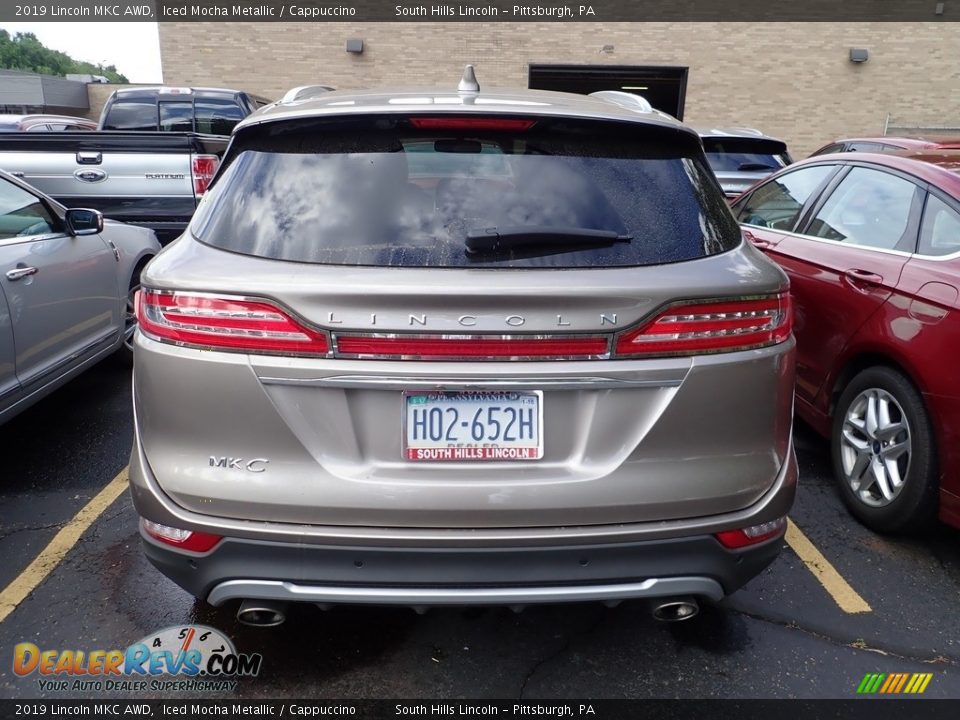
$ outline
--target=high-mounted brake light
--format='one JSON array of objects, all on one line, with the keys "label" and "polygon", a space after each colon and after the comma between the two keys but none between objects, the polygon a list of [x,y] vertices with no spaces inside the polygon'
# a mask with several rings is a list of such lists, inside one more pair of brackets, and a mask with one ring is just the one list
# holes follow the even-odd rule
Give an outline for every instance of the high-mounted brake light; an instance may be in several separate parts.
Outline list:
[{"label": "high-mounted brake light", "polygon": [[339,356],[361,359],[416,359],[423,360],[468,359],[488,360],[499,359],[593,359],[607,356],[609,349],[609,339],[602,336],[558,337],[461,335],[361,335],[337,334],[337,351]]},{"label": "high-mounted brake light", "polygon": [[142,526],[145,532],[153,538],[166,544],[185,550],[196,552],[208,552],[222,540],[222,536],[172,527],[153,522],[145,519],[141,519]]},{"label": "high-mounted brake light", "polygon": [[219,158],[215,155],[193,155],[192,160],[191,168],[195,195],[198,199],[205,193],[219,165]]},{"label": "high-mounted brake light", "polygon": [[265,301],[214,295],[175,292],[169,293],[146,289],[137,294],[136,310],[139,326],[144,333],[158,340],[187,346],[221,348],[253,353],[270,353],[304,355],[328,355],[329,345],[325,334],[306,327],[275,305]]},{"label": "high-mounted brake light", "polygon": [[483,130],[524,131],[530,129],[537,121],[530,119],[502,118],[490,117],[441,117],[410,117],[410,122],[413,127],[418,129],[439,130]]},{"label": "high-mounted brake light", "polygon": [[782,517],[772,521],[753,526],[720,532],[715,534],[718,541],[728,549],[736,549],[761,543],[774,538],[784,533],[786,526],[786,517]]},{"label": "high-mounted brake light", "polygon": [[752,349],[776,344],[788,340],[792,330],[792,311],[789,293],[760,298],[678,304],[667,308],[652,320],[638,328],[624,333],[617,339],[615,357],[693,354]]}]

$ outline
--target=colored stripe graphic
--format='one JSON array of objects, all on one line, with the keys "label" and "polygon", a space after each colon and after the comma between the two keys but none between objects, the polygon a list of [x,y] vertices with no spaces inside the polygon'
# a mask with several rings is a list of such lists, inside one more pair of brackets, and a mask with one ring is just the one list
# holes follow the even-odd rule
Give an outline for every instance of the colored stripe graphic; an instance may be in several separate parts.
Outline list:
[{"label": "colored stripe graphic", "polygon": [[868,673],[862,679],[856,690],[857,694],[922,694],[926,689],[932,678],[932,673]]},{"label": "colored stripe graphic", "polygon": [[858,688],[857,692],[863,694],[871,694],[876,693],[886,675],[882,673],[867,673]]},{"label": "colored stripe graphic", "polygon": [[897,684],[893,692],[900,693],[907,680],[909,676],[907,673],[902,673],[900,681]]},{"label": "colored stripe graphic", "polygon": [[919,694],[924,692],[932,677],[932,673],[924,673],[920,674],[915,674],[908,687],[912,688],[908,691],[912,694]]},{"label": "colored stripe graphic", "polygon": [[881,687],[879,691],[882,695],[883,694],[890,692],[891,687],[896,684],[899,679],[900,675],[895,673],[887,676],[886,680]]}]

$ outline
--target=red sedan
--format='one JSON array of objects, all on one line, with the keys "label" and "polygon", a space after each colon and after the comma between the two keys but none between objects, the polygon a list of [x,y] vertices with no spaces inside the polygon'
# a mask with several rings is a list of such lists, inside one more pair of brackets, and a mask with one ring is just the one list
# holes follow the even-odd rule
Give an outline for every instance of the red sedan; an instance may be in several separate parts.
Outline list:
[{"label": "red sedan", "polygon": [[844,152],[897,153],[927,151],[942,149],[960,149],[960,139],[943,137],[935,139],[913,138],[893,136],[884,136],[880,137],[850,138],[837,140],[816,150],[810,157],[821,155]]},{"label": "red sedan", "polygon": [[912,157],[848,152],[811,158],[795,164],[748,190],[732,206],[746,238],[783,267],[790,277],[796,315],[794,329],[798,344],[796,410],[802,418],[830,439],[834,471],[844,503],[863,523],[882,532],[918,529],[935,516],[960,528],[960,278],[960,175],[955,173],[960,155],[948,152],[925,154],[922,161]]}]

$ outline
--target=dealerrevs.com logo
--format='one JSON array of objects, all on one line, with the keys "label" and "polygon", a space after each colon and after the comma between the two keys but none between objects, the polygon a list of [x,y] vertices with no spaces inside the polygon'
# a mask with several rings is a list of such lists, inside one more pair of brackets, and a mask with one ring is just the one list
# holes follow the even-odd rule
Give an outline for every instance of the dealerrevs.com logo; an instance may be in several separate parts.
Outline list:
[{"label": "dealerrevs.com logo", "polygon": [[231,691],[236,687],[236,678],[258,676],[262,663],[262,655],[237,653],[232,641],[215,628],[198,625],[170,627],[150,635],[124,649],[67,650],[43,649],[32,643],[20,643],[14,647],[13,670],[17,677],[37,676],[38,688],[45,691]]}]

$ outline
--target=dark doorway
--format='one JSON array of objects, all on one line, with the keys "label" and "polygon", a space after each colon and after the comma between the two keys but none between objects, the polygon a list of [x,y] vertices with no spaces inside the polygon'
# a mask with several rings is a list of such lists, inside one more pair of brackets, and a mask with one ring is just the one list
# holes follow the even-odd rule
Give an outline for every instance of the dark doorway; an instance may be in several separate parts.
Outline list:
[{"label": "dark doorway", "polygon": [[529,88],[587,94],[602,90],[618,90],[641,95],[654,107],[682,120],[683,116],[688,67],[580,65],[530,65],[529,70]]}]

